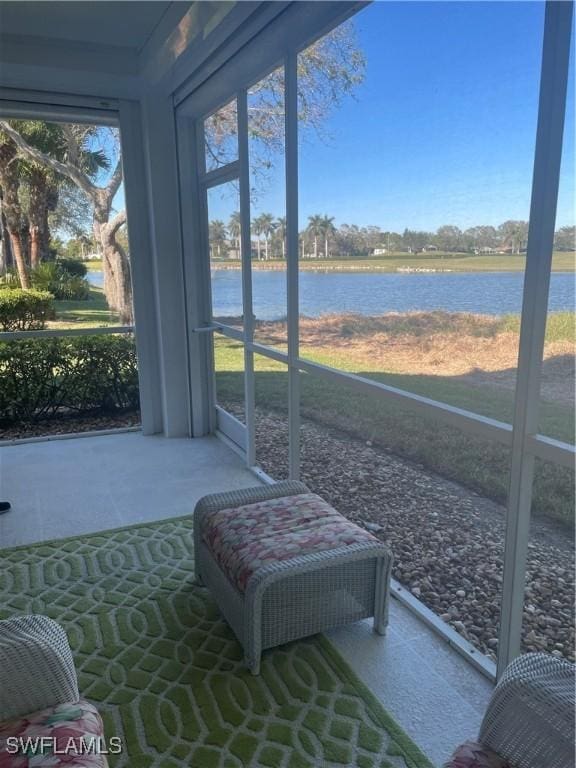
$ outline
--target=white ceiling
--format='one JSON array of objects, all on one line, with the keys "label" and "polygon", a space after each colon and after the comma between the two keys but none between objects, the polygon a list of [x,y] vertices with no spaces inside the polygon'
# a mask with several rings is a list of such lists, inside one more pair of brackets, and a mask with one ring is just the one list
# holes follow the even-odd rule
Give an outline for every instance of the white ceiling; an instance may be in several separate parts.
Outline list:
[{"label": "white ceiling", "polygon": [[96,2],[72,0],[64,2],[56,1],[5,0],[0,3],[0,35],[5,36],[21,36],[42,38],[56,42],[67,41],[79,44],[117,46],[140,52],[172,5],[179,5],[183,14],[190,3],[179,3],[142,0],[121,1],[117,0],[101,0]]}]

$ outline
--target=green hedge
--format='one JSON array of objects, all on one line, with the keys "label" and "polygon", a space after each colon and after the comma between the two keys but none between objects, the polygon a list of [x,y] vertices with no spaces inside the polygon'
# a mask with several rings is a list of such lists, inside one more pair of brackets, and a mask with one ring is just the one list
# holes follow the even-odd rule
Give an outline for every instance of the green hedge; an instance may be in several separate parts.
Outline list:
[{"label": "green hedge", "polygon": [[125,336],[83,336],[64,338],[34,339],[0,343],[0,423],[30,422],[65,414],[109,413],[122,410],[133,410],[139,407],[137,362],[134,338]]},{"label": "green hedge", "polygon": [[50,319],[54,316],[53,295],[46,291],[34,290],[25,290],[17,288],[0,288],[0,330],[5,331],[39,330],[44,328],[46,320]]},{"label": "green hedge", "polygon": [[86,277],[88,270],[86,264],[80,260],[71,258],[57,259],[56,264],[65,272],[71,276],[83,278]]}]

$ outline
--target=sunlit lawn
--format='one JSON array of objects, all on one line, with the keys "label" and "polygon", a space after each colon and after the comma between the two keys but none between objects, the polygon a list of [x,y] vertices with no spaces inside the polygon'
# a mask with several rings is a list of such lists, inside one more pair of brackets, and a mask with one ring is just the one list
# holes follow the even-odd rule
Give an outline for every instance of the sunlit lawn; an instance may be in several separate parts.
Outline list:
[{"label": "sunlit lawn", "polygon": [[109,310],[103,291],[96,287],[90,287],[90,299],[79,301],[54,301],[56,319],[48,323],[47,327],[52,329],[85,328],[106,326],[119,324],[117,314]]}]

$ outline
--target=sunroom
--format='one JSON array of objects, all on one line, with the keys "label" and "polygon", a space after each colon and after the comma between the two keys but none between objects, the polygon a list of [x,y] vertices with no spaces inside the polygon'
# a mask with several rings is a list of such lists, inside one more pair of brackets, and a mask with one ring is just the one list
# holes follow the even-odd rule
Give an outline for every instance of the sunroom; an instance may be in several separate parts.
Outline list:
[{"label": "sunroom", "polygon": [[[347,2],[25,2],[0,2],[0,499],[12,505],[0,518],[0,620],[39,613],[58,622],[70,642],[80,695],[103,717],[110,766],[441,766],[460,742],[476,738],[497,682],[521,653],[558,665],[565,682],[574,662],[574,202],[574,68],[572,2],[477,3]],[[380,637],[366,618],[264,652],[259,676],[245,670],[240,647],[212,592],[194,582],[193,520],[196,503],[209,494],[270,487],[281,481],[298,481],[392,553],[388,630]],[[511,766],[550,766],[574,707],[570,695],[547,735],[522,719],[552,751],[520,758],[501,751]],[[10,673],[0,621],[0,683],[10,692]],[[479,752],[461,765],[483,766]]]}]

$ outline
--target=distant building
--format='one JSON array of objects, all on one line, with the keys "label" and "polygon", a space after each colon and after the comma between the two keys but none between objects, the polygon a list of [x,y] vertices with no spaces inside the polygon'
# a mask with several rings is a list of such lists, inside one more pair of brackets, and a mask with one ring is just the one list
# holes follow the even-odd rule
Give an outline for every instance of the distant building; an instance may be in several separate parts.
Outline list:
[{"label": "distant building", "polygon": [[373,249],[373,254],[374,256],[383,255],[387,253],[387,248],[383,247],[378,247]]}]

